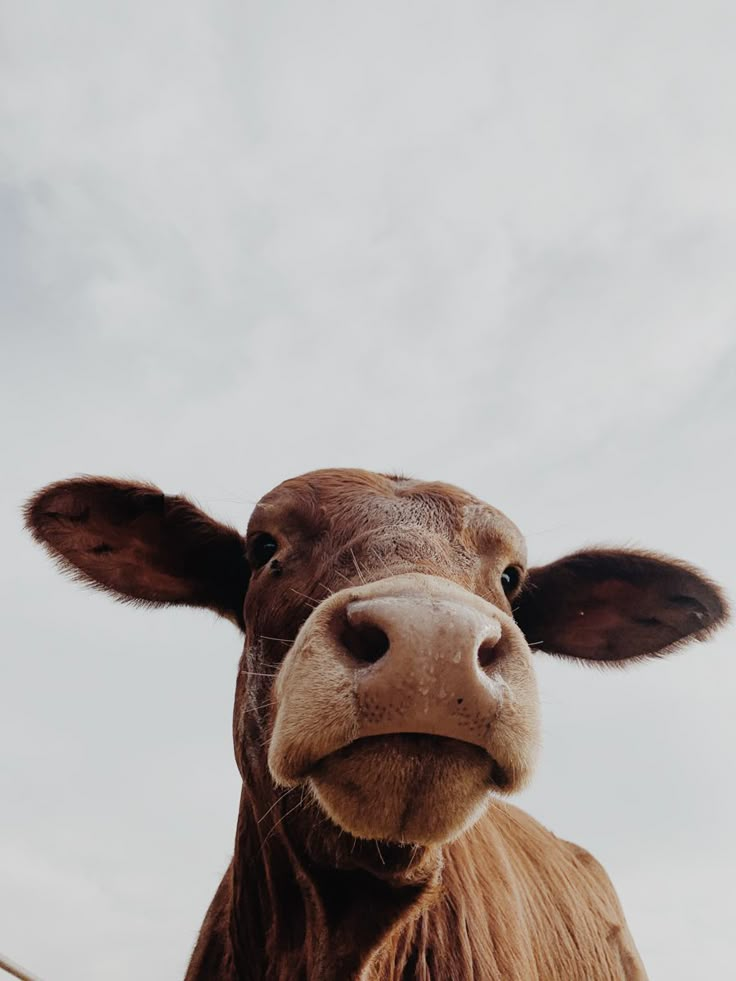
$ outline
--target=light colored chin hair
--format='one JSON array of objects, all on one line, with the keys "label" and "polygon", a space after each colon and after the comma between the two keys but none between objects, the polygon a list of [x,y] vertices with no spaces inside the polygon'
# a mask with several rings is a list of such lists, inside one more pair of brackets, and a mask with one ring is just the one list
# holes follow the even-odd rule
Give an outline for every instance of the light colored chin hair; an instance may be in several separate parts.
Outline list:
[{"label": "light colored chin hair", "polygon": [[411,752],[400,742],[392,744],[391,736],[354,744],[323,761],[310,778],[310,785],[317,802],[333,822],[354,837],[428,846],[445,844],[464,832],[482,815],[490,799],[491,789],[489,778],[491,761],[484,752],[475,747],[453,741],[439,753]]}]

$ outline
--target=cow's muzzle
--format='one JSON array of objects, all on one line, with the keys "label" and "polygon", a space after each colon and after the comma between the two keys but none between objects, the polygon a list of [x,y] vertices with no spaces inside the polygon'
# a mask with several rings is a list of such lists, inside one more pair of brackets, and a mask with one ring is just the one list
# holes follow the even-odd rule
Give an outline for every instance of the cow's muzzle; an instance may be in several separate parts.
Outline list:
[{"label": "cow's muzzle", "polygon": [[[443,578],[411,573],[344,590],[328,598],[309,616],[282,666],[275,687],[276,712],[269,752],[269,766],[276,782],[289,787],[308,779],[325,809],[342,826],[361,836],[417,840],[414,815],[417,793],[451,811],[460,794],[461,811],[476,810],[491,788],[515,789],[527,775],[536,744],[537,702],[528,648],[512,617],[482,598]],[[356,810],[364,819],[344,821],[344,812]],[[384,799],[380,809],[370,804],[377,793]]]}]

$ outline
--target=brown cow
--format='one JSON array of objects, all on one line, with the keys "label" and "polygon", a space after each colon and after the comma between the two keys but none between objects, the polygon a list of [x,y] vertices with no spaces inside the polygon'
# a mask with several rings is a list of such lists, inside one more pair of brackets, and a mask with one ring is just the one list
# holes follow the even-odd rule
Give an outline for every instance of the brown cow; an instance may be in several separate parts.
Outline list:
[{"label": "brown cow", "polygon": [[183,497],[167,497],[153,486],[86,477],[55,484],[38,493],[27,506],[28,527],[68,571],[120,598],[153,605],[184,604],[211,608],[236,623],[246,635],[234,704],[234,745],[243,785],[233,860],[210,906],[187,973],[188,981],[250,979],[342,981],[349,979],[498,979],[504,981],[595,981],[646,977],[612,886],[601,866],[585,851],[556,837],[498,796],[521,788],[532,770],[538,738],[538,705],[531,650],[603,664],[664,655],[685,640],[702,639],[727,619],[726,602],[716,586],[684,563],[645,552],[592,549],[528,571],[523,537],[505,515],[455,487],[353,470],[324,470],[284,482],[256,505],[246,536],[209,518]]}]

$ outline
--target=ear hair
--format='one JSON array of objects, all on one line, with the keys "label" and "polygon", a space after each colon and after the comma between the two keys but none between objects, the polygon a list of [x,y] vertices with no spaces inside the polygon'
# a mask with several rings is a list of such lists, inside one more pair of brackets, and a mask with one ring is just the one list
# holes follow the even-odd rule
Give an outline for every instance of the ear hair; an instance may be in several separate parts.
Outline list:
[{"label": "ear hair", "polygon": [[210,608],[243,627],[243,602],[250,573],[242,538],[237,531],[212,519],[183,496],[168,497],[155,485],[97,477],[79,477],[49,485],[33,496],[24,507],[26,527],[66,574],[76,580],[106,590],[116,598],[145,605],[190,605]]},{"label": "ear hair", "polygon": [[668,654],[690,640],[704,640],[728,620],[728,604],[722,591],[701,572],[680,560],[640,550],[593,548],[579,551],[545,566],[531,569],[523,589],[515,604],[515,617],[530,644],[553,654],[601,663],[617,663]]}]

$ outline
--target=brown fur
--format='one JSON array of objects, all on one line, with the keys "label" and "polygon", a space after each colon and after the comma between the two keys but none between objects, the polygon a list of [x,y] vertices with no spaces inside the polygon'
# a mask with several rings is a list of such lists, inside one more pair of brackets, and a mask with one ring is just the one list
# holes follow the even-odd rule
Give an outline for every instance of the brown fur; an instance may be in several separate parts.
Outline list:
[{"label": "brown fur", "polygon": [[[476,765],[481,750],[431,736],[388,736],[349,745],[339,752],[340,792],[347,801],[364,799],[362,818],[370,824],[381,793],[395,795],[409,765],[413,808],[430,831],[412,841],[360,839],[330,820],[310,777],[285,790],[276,787],[267,760],[275,721],[288,704],[297,737],[302,713],[289,665],[314,621],[347,590],[414,573],[448,580],[498,610],[500,620],[523,641],[507,651],[507,658],[531,658],[529,647],[601,664],[661,655],[687,639],[703,639],[727,618],[727,606],[717,587],[684,563],[643,552],[592,549],[528,571],[523,536],[504,515],[455,487],[354,471],[315,471],[280,485],[256,506],[245,538],[207,517],[184,498],[168,498],[154,487],[86,477],[49,486],[30,500],[25,513],[30,530],[70,572],[125,599],[160,605],[182,603],[212,608],[244,628],[245,644],[237,681],[233,728],[236,757],[243,781],[233,860],[209,909],[187,973],[187,981],[294,981],[481,979],[512,981],[610,981],[646,977],[612,886],[600,866],[582,849],[556,838],[516,808],[486,794],[479,809],[460,793],[445,797],[442,808],[457,808],[457,837],[431,833],[431,812],[440,799],[433,759],[447,758],[448,774]],[[257,535],[272,535],[279,546],[271,559],[257,562]],[[500,574],[510,567],[520,570],[520,584],[505,596]],[[527,737],[522,717],[507,731],[510,742]]]}]

